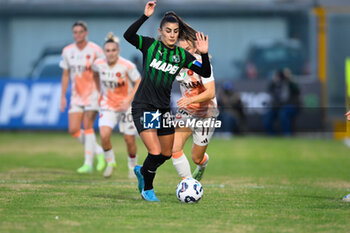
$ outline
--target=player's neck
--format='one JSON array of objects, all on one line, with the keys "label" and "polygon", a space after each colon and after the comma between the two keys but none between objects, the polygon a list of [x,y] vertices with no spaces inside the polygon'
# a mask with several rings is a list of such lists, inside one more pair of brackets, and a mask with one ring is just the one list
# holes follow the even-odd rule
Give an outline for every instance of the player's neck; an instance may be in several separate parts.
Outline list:
[{"label": "player's neck", "polygon": [[170,45],[166,43],[166,42],[162,40],[162,43],[167,47],[171,49],[174,49],[175,45]]},{"label": "player's neck", "polygon": [[109,67],[112,68],[116,65],[119,59],[119,56],[114,62],[110,63],[108,62]]},{"label": "player's neck", "polygon": [[77,43],[76,44],[76,45],[79,50],[83,50],[86,46],[88,42],[89,41],[84,40],[84,41]]}]

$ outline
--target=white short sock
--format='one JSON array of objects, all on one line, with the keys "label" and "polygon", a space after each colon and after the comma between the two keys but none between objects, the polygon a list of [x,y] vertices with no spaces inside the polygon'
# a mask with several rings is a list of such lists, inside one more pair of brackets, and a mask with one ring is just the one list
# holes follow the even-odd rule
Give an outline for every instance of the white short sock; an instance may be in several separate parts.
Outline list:
[{"label": "white short sock", "polygon": [[111,149],[107,151],[104,151],[105,158],[109,165],[110,162],[111,163],[115,163],[115,158],[113,149]]},{"label": "white short sock", "polygon": [[103,154],[103,150],[101,146],[98,144],[96,140],[95,141],[95,152],[94,150],[95,155],[98,155]]},{"label": "white short sock", "polygon": [[83,129],[80,129],[80,131],[72,136],[74,137],[82,144],[84,144],[85,138],[84,131]]},{"label": "white short sock", "polygon": [[200,165],[197,165],[199,169],[205,168],[207,165],[209,160],[209,156],[206,152],[203,159],[204,160],[202,160]]},{"label": "white short sock", "polygon": [[137,164],[137,156],[136,154],[134,158],[130,158],[128,155],[128,168],[130,169],[134,169],[134,168]]},{"label": "white short sock", "polygon": [[[101,146],[97,143],[96,138],[95,136],[95,144],[94,153],[95,155],[99,155],[103,153],[103,150]],[[76,137],[77,140],[84,145],[85,140],[85,136],[83,128],[82,130],[81,128],[79,136]]]},{"label": "white short sock", "polygon": [[84,163],[90,165],[92,168],[93,162],[95,147],[96,140],[94,132],[90,130],[89,129],[87,133],[85,130],[85,141],[84,145],[85,151],[85,159]]},{"label": "white short sock", "polygon": [[[182,151],[174,153],[173,154],[172,161],[174,166],[178,173],[183,179],[188,178],[192,178],[191,170],[190,165],[188,161],[186,156],[185,155]],[[180,157],[174,158],[174,154],[175,156],[177,153],[181,154]]]}]

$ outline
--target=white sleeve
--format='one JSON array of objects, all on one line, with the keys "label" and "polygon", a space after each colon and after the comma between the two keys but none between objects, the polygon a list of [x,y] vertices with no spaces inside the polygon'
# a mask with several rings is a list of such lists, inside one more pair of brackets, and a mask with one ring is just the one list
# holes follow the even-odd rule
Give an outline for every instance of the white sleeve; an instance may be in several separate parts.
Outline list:
[{"label": "white sleeve", "polygon": [[202,80],[203,84],[210,83],[208,82],[214,81],[213,71],[213,67],[211,65],[211,76],[208,78],[202,78]]},{"label": "white sleeve", "polygon": [[138,80],[136,79],[139,79],[141,75],[140,74],[135,65],[133,63],[132,68],[128,69],[128,75],[131,81],[134,82]]},{"label": "white sleeve", "polygon": [[176,77],[176,80],[179,82],[183,80],[184,79],[183,75],[184,77],[184,74],[189,70],[185,68],[182,68]]},{"label": "white sleeve", "polygon": [[93,71],[98,73],[99,72],[99,68],[97,64],[96,65],[96,61],[95,61],[92,66],[92,69]]},{"label": "white sleeve", "polygon": [[66,54],[67,53],[62,52],[61,58],[59,64],[60,68],[64,69],[65,70],[69,69],[69,65],[68,60]]},{"label": "white sleeve", "polygon": [[96,48],[96,60],[102,58],[104,58],[104,54],[102,49],[101,49],[99,46],[97,50]]}]

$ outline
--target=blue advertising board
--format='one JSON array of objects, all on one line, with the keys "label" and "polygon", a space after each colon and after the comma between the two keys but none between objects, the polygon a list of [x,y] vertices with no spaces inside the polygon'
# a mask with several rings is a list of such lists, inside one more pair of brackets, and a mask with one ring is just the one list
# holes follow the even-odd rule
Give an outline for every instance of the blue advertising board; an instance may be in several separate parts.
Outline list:
[{"label": "blue advertising board", "polygon": [[[0,79],[0,129],[15,130],[64,130],[68,129],[68,107],[64,112],[60,112],[61,84],[60,79],[44,80],[37,81],[29,80]],[[70,95],[70,87],[66,94],[68,98]],[[95,121],[95,127],[98,125]]]}]

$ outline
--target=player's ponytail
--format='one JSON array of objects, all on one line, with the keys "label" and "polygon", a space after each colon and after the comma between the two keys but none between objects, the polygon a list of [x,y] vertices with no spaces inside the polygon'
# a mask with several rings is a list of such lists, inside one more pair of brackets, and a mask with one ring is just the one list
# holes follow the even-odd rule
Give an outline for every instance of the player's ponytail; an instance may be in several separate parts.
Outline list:
[{"label": "player's ponytail", "polygon": [[165,25],[164,24],[169,22],[172,23],[178,23],[179,27],[179,39],[185,40],[189,40],[194,41],[196,40],[196,30],[195,30],[188,24],[183,21],[183,19],[174,12],[172,11],[168,11],[170,12],[166,12],[163,17],[160,24],[160,28],[161,28]]},{"label": "player's ponytail", "polygon": [[[161,28],[165,25],[164,24],[169,22],[172,23],[178,23],[179,27],[179,35],[178,40],[187,41],[191,42],[194,48],[195,46],[196,48],[196,35],[197,31],[194,29],[188,24],[179,16],[174,12],[172,11],[168,11],[170,12],[166,12],[163,17],[160,24],[160,28]],[[197,54],[201,54],[197,51],[196,52]],[[209,57],[210,58],[211,58],[210,54]]]},{"label": "player's ponytail", "polygon": [[113,32],[109,32],[107,35],[106,39],[105,37],[105,42],[104,44],[110,43],[114,43],[117,44],[118,48],[119,46],[119,41],[120,41],[118,37],[113,34]]}]

